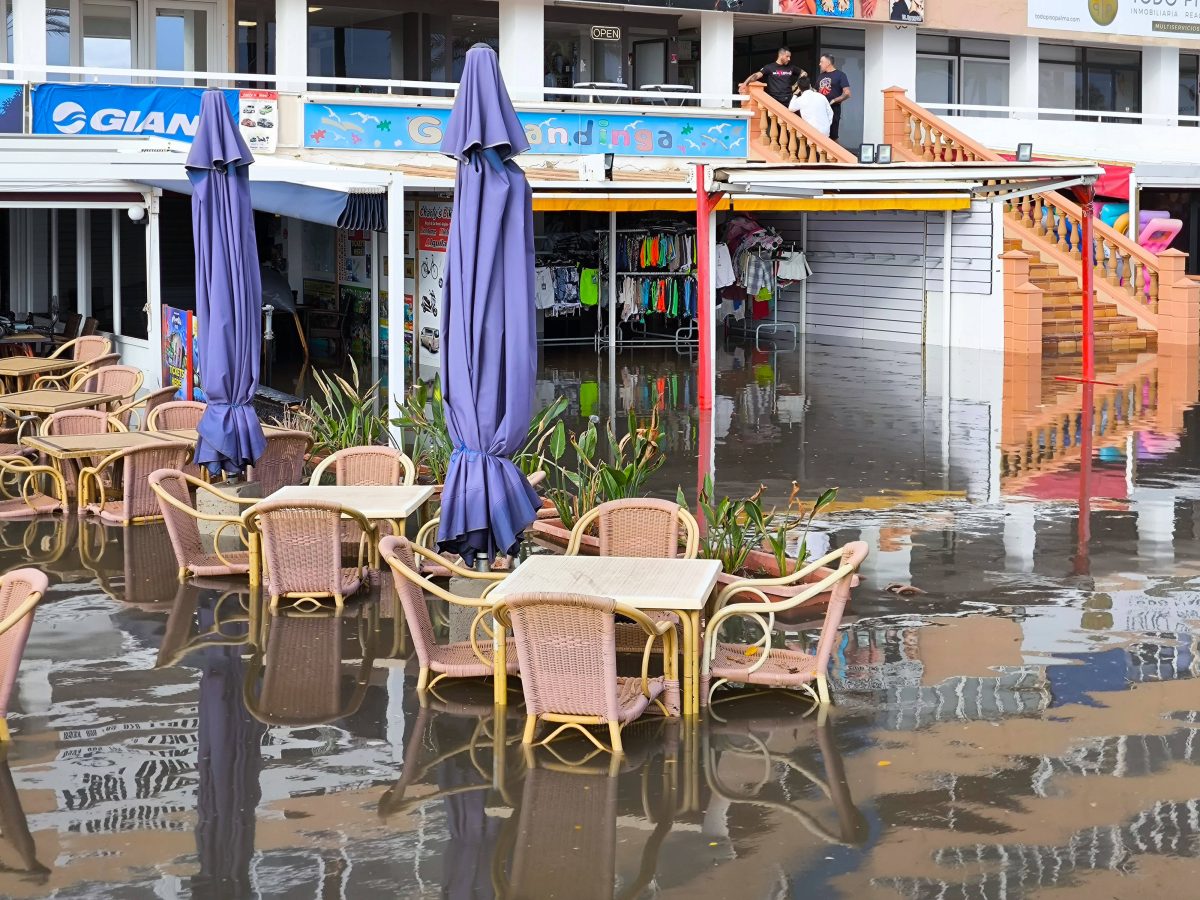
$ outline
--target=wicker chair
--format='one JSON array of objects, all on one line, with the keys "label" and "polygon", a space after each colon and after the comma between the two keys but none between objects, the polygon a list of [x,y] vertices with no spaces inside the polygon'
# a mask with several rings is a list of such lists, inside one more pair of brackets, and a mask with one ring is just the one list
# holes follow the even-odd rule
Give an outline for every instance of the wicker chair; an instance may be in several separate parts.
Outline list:
[{"label": "wicker chair", "polygon": [[416,471],[412,460],[401,451],[385,446],[362,446],[340,450],[324,459],[315,469],[309,483],[318,486],[326,472],[333,467],[336,485],[358,485],[391,486],[412,485],[415,481]]},{"label": "wicker chair", "polygon": [[360,707],[366,694],[374,661],[375,627],[365,617],[374,615],[377,609],[372,603],[358,606],[356,617],[359,621],[350,623],[358,636],[360,655],[352,689],[346,697],[343,654],[345,622],[342,612],[325,611],[319,614],[283,611],[262,617],[262,630],[255,642],[256,650],[247,668],[243,685],[243,700],[251,715],[266,725],[299,728],[330,723],[351,715]]},{"label": "wicker chair", "polygon": [[[226,494],[215,487],[178,469],[161,469],[149,475],[149,485],[155,495],[167,529],[178,566],[178,574],[181,581],[189,576],[204,577],[245,576],[251,571],[249,550],[221,551],[220,538],[228,527],[242,528],[241,516],[199,512],[191,504],[191,491],[205,491],[231,504],[251,506],[259,501]],[[206,541],[199,528],[199,521],[220,523],[216,533],[211,540]]]},{"label": "wicker chair", "polygon": [[[192,451],[191,443],[180,441],[165,441],[157,443],[132,447],[114,452],[95,465],[80,470],[78,503],[81,514],[97,515],[106,522],[123,525],[135,522],[156,520],[161,517],[157,497],[150,487],[149,476],[158,469],[180,469],[188,460]],[[110,486],[106,484],[106,471],[113,467]],[[118,500],[113,495],[119,491],[121,495]]]},{"label": "wicker chair", "polygon": [[8,706],[12,690],[16,682],[26,642],[32,625],[33,611],[47,589],[48,581],[45,575],[38,570],[26,568],[13,571],[0,577],[0,743],[6,743],[11,739],[7,723]]},{"label": "wicker chair", "polygon": [[260,485],[262,495],[266,497],[283,487],[301,483],[305,461],[314,443],[308,434],[298,431],[283,431],[266,435],[266,444],[263,454],[251,470],[251,479]]},{"label": "wicker chair", "polygon": [[[699,546],[699,526],[689,511],[675,502],[646,498],[610,501],[601,504],[581,517],[573,528],[566,551],[566,555],[578,555],[587,532],[595,525],[599,541],[598,555],[643,558],[696,558]],[[617,648],[620,653],[640,652],[644,643],[644,635],[639,627],[625,623],[617,623]],[[678,627],[678,615],[669,611],[649,611],[645,614],[653,621],[666,621]]]},{"label": "wicker chair", "polygon": [[[389,536],[380,541],[380,556],[391,567],[395,586],[419,661],[418,692],[424,692],[444,678],[480,678],[494,675],[498,666],[503,665],[506,674],[518,674],[514,641],[506,638],[503,654],[496,654],[494,640],[478,640],[479,630],[494,636],[486,621],[493,604],[486,597],[474,598],[460,596],[442,588],[421,574],[416,563],[416,554],[426,557],[431,556],[455,574],[498,583],[505,578],[503,574],[476,573],[460,567],[401,537]],[[440,644],[436,642],[433,625],[425,598],[426,592],[448,603],[478,610],[471,624],[469,640]]]},{"label": "wicker chair", "polygon": [[108,411],[127,429],[130,421],[132,410],[137,404],[134,399],[144,380],[144,374],[139,368],[123,365],[110,365],[92,370],[86,377],[77,382],[74,389],[87,392],[103,393],[116,395],[117,399],[110,403]]},{"label": "wicker chair", "polygon": [[109,339],[98,335],[87,335],[80,337],[75,337],[58,346],[48,358],[54,359],[64,357],[70,350],[70,358],[77,362],[86,362],[112,353],[112,344]]},{"label": "wicker chair", "polygon": [[[0,519],[22,519],[34,516],[58,513],[66,513],[69,509],[69,500],[65,481],[57,470],[48,466],[38,465],[22,457],[0,458]],[[47,489],[52,493],[45,493]]]},{"label": "wicker chair", "polygon": [[142,408],[141,413],[140,426],[142,430],[148,430],[148,420],[152,411],[165,403],[174,401],[178,389],[173,385],[151,391],[141,398],[138,404]]},{"label": "wicker chair", "polygon": [[205,403],[194,401],[172,400],[160,404],[146,414],[146,431],[163,431],[196,429],[207,407]]},{"label": "wicker chair", "polygon": [[[43,420],[39,433],[44,436],[96,435],[125,430],[119,422],[110,419],[106,412],[90,409],[80,409],[54,413]],[[80,462],[74,459],[64,459],[59,462],[59,469],[63,476],[69,494],[73,496],[76,492]]]},{"label": "wicker chair", "polygon": [[32,385],[32,389],[37,390],[45,389],[52,390],[73,390],[94,371],[100,368],[118,364],[120,359],[119,353],[110,353],[81,362],[65,372],[55,375],[42,375],[35,379]]},{"label": "wicker chair", "polygon": [[[850,593],[852,578],[869,551],[866,542],[854,542],[809,564],[800,571],[802,577],[826,566],[839,565],[834,572],[792,597],[772,601],[750,581],[731,586],[721,595],[724,602],[739,594],[748,594],[757,601],[721,605],[707,625],[702,663],[702,702],[707,703],[713,691],[724,682],[759,685],[776,688],[802,688],[822,706],[830,704],[827,672],[837,633]],[[827,591],[832,591],[815,654],[772,645],[775,614],[789,611]],[[743,617],[757,624],[764,634],[752,644],[718,642],[721,626],[733,617]],[[814,681],[818,684],[816,693],[810,685]]]},{"label": "wicker chair", "polygon": [[[283,599],[296,600],[296,608],[319,611],[322,599],[332,599],[338,609],[367,583],[366,552],[375,532],[375,526],[359,513],[335,503],[274,501],[267,500],[258,503],[244,514],[243,521],[248,533],[252,550],[251,577],[256,578],[254,556],[255,549],[259,552],[271,610],[276,610]],[[360,526],[364,536],[359,546],[357,565],[345,568],[342,558],[341,525],[343,516],[348,516]]]},{"label": "wicker chair", "polygon": [[[538,745],[546,745],[570,728],[580,731],[599,749],[622,753],[621,729],[638,718],[654,703],[666,715],[669,708],[658,698],[674,693],[673,704],[678,708],[678,675],[676,669],[675,632],[668,622],[654,622],[640,611],[610,599],[567,594],[530,594],[507,597],[495,606],[494,615],[500,624],[513,630],[527,710],[523,744],[533,744],[538,720],[560,724]],[[646,637],[640,677],[617,677],[615,614],[630,618],[642,628]],[[665,676],[650,679],[648,672],[651,649],[658,638],[670,645],[664,651]],[[611,746],[607,747],[583,726],[607,725]]]}]

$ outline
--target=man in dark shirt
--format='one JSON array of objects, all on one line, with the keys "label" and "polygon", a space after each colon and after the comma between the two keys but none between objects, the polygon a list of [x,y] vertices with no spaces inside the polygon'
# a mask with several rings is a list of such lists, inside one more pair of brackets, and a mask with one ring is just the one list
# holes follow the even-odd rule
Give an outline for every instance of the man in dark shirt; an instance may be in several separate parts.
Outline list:
[{"label": "man in dark shirt", "polygon": [[842,104],[852,96],[848,79],[845,74],[836,68],[834,58],[828,54],[824,54],[819,60],[820,74],[817,79],[817,89],[829,102],[833,110],[833,118],[829,134],[832,139],[837,141],[842,111]]},{"label": "man in dark shirt", "polygon": [[740,92],[745,93],[748,85],[761,80],[765,82],[766,93],[786,108],[793,95],[793,88],[803,70],[791,64],[791,52],[786,46],[778,50],[776,61],[751,74],[739,87]]}]

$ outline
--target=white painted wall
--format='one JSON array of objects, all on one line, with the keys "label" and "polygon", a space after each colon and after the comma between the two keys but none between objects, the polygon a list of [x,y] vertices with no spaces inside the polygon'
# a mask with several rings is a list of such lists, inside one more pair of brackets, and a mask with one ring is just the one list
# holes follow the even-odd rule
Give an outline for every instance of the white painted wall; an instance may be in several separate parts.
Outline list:
[{"label": "white painted wall", "polygon": [[883,90],[894,85],[903,88],[915,97],[916,79],[916,28],[888,26],[867,28],[865,36],[865,62],[864,77],[860,95],[858,85],[851,85],[856,97],[861,96],[864,117],[863,143],[881,143],[883,138]]},{"label": "white painted wall", "polygon": [[1178,47],[1153,46],[1144,48],[1142,52],[1143,75],[1142,82],[1142,114],[1154,117],[1145,119],[1147,123],[1162,126],[1172,126],[1178,123],[1180,51]]},{"label": "white painted wall", "polygon": [[279,79],[277,86],[280,91],[303,92],[306,88],[303,80],[307,73],[308,45],[307,0],[275,0],[276,22],[276,74]]},{"label": "white painted wall", "polygon": [[12,15],[13,62],[16,67],[15,77],[19,80],[45,81],[46,51],[46,0],[13,0]]},{"label": "white painted wall", "polygon": [[[706,11],[700,13],[700,32],[701,50],[699,91],[705,94],[727,94],[731,92],[734,81],[733,65],[734,19],[728,12]],[[716,101],[703,101],[706,106],[721,105]]]},{"label": "white painted wall", "polygon": [[[1009,104],[1016,108],[1036,109],[1039,105],[1039,49],[1040,43],[1038,37],[1012,37],[1010,41],[1009,92]],[[1031,112],[1018,117],[1033,117]]]},{"label": "white painted wall", "polygon": [[[1195,163],[1200,145],[1200,128],[1129,123],[1027,120],[963,116],[946,118],[949,123],[969,136],[995,150],[1013,153],[1020,142],[1033,142],[1035,155],[1049,155],[1107,162],[1142,163]],[[934,113],[943,114],[935,108]]]},{"label": "white painted wall", "polygon": [[544,21],[543,0],[499,0],[499,64],[506,85],[512,100],[541,100],[544,83],[543,67]]}]

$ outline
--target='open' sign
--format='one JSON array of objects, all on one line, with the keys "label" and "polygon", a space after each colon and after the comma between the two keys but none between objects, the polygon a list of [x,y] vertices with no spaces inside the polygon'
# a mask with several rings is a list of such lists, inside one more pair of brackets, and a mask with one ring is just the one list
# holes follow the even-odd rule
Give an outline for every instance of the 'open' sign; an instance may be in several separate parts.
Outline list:
[{"label": "'open' sign", "polygon": [[591,36],[593,40],[608,41],[619,41],[621,38],[621,32],[619,27],[609,26],[592,26],[591,31]]}]

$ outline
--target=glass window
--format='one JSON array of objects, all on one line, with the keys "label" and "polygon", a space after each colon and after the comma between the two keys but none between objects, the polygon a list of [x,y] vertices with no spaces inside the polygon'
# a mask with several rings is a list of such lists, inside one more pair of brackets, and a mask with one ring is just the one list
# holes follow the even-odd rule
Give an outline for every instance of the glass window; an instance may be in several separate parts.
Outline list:
[{"label": "glass window", "polygon": [[[950,57],[928,56],[918,56],[916,62],[916,101],[922,104],[944,104],[957,102],[957,59]],[[946,114],[945,110],[934,110],[939,114]]]},{"label": "glass window", "polygon": [[161,7],[155,10],[154,37],[154,69],[198,72],[209,70],[208,59],[208,35],[209,24],[207,11],[200,9],[176,8]]},{"label": "glass window", "polygon": [[976,56],[989,57],[1008,60],[1010,53],[1010,46],[1007,40],[990,40],[967,38],[961,38],[959,42],[959,53],[964,56]]},{"label": "glass window", "polygon": [[[968,105],[1005,107],[1009,105],[1009,60],[999,60],[964,58],[960,62],[961,103]],[[991,117],[1003,117],[1005,113],[997,112],[971,111],[968,115]]]},{"label": "glass window", "polygon": [[865,48],[865,32],[861,30],[829,27],[822,27],[820,34],[821,44],[830,47],[853,48]]},{"label": "glass window", "polygon": [[[1200,116],[1200,55],[1190,54],[1180,54],[1180,73],[1179,112],[1181,116]],[[1197,126],[1197,121],[1180,123],[1191,126]]]},{"label": "glass window", "polygon": [[580,56],[581,34],[580,26],[554,24],[547,22],[545,28],[544,69],[544,86],[549,87],[571,88],[574,83],[584,80],[576,77],[579,68]]},{"label": "glass window", "polygon": [[265,3],[239,1],[236,6],[235,57],[235,71],[239,73],[270,74],[275,73],[275,4],[271,2]]},{"label": "glass window", "polygon": [[919,33],[917,37],[917,53],[948,54],[952,52],[952,39],[948,36],[923,34]]},{"label": "glass window", "polygon": [[1049,62],[1043,59],[1039,67],[1039,105],[1044,108],[1071,110],[1075,109],[1077,88],[1077,69],[1074,63]]},{"label": "glass window", "polygon": [[[131,3],[82,3],[81,8],[82,34],[82,66],[111,69],[127,69],[133,67],[135,55],[134,39],[136,6]],[[106,75],[103,80],[127,82],[127,77]]]},{"label": "glass window", "polygon": [[[389,79],[393,74],[393,52],[397,68],[401,57],[401,15],[384,10],[359,9],[340,7],[309,7],[308,75],[321,75],[346,78]],[[358,92],[382,92],[382,87],[346,85],[330,85],[325,88]]]},{"label": "glass window", "polygon": [[120,288],[121,334],[127,337],[146,339],[148,335],[146,307],[147,299],[146,268],[146,227],[143,222],[134,223],[122,209],[117,213],[120,263]]},{"label": "glass window", "polygon": [[88,210],[90,232],[88,241],[90,273],[91,316],[97,319],[99,329],[111,333],[114,327],[113,310],[113,284],[112,247],[113,221],[119,211],[104,209]]},{"label": "glass window", "polygon": [[1039,46],[1040,60],[1044,62],[1063,62],[1074,63],[1078,57],[1077,48],[1067,45],[1052,44],[1043,42]]},{"label": "glass window", "polygon": [[0,61],[5,62],[11,62],[13,58],[13,23],[12,4],[11,0],[4,0],[3,8],[6,24],[6,40],[4,46],[0,48],[2,55],[0,55]]},{"label": "glass window", "polygon": [[79,311],[78,305],[77,254],[77,240],[76,209],[59,209],[57,213],[58,243],[58,291],[60,318]]},{"label": "glass window", "polygon": [[[491,18],[472,16],[451,16],[451,64],[450,81],[456,82],[460,80],[465,62],[466,52],[477,43],[486,43],[499,52],[499,35],[498,18]],[[583,80],[611,80],[600,76],[601,59],[597,58],[593,62],[594,68],[593,77]],[[598,44],[608,44],[620,48],[622,44],[615,42],[594,42]]]},{"label": "glass window", "polygon": [[[47,63],[54,66],[71,66],[70,8],[47,5],[46,17]],[[52,73],[48,75],[49,80],[67,80],[68,76]]]}]

